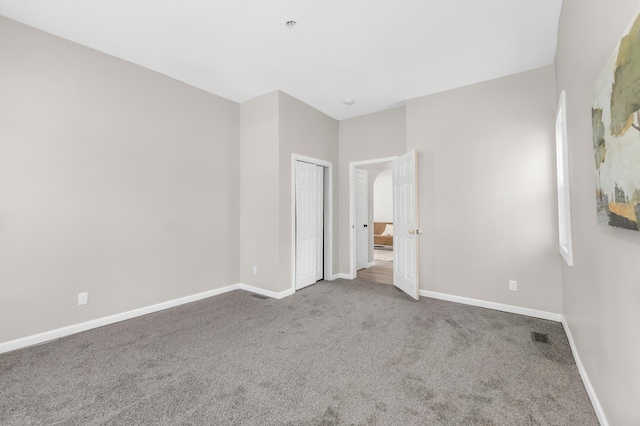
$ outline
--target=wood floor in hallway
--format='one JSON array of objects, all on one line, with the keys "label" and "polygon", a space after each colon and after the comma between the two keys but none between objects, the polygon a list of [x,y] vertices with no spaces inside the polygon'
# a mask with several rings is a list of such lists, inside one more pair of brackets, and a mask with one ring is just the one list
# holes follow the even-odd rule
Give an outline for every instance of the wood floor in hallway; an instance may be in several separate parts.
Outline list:
[{"label": "wood floor in hallway", "polygon": [[386,284],[393,284],[393,261],[386,261],[376,260],[374,266],[357,271],[357,278],[371,282]]}]

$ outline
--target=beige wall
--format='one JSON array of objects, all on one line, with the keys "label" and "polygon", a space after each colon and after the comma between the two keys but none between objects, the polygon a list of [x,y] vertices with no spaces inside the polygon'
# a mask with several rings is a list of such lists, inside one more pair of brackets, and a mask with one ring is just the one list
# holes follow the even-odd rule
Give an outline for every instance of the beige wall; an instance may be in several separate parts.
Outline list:
[{"label": "beige wall", "polygon": [[[239,196],[239,105],[148,70],[0,17],[0,294],[0,342],[18,338],[225,286],[238,282]],[[77,307],[77,292],[89,291],[89,305]]]},{"label": "beige wall", "polygon": [[350,233],[349,226],[350,222],[349,183],[349,163],[359,161],[390,157],[401,155],[406,152],[406,131],[405,108],[402,107],[345,120],[339,122],[339,254],[340,258],[339,267],[340,273],[350,274]]},{"label": "beige wall", "polygon": [[[291,198],[291,159],[293,153],[334,163],[334,224],[337,212],[337,160],[338,122],[298,100],[280,91],[275,91],[241,104],[241,239],[240,274],[241,282],[274,292],[288,291],[292,287]],[[254,264],[258,267],[258,274],[251,273]],[[336,245],[334,252],[335,262],[338,254]],[[337,225],[334,229],[334,238],[337,238]]]},{"label": "beige wall", "polygon": [[[640,234],[596,225],[590,103],[593,83],[638,7],[637,0],[564,0],[554,77],[550,67],[408,101],[403,107],[338,122],[282,92],[273,92],[240,106],[148,70],[77,45],[0,17],[0,219],[0,342],[21,337],[241,282],[274,291],[286,291],[291,284],[290,185],[291,152],[334,162],[334,272],[349,273],[349,162],[400,155],[413,147],[419,150],[422,240],[421,279],[423,289],[564,314],[589,377],[612,425],[640,424],[640,379],[639,290],[635,264],[640,257]],[[566,88],[567,94],[575,267],[566,267],[557,253],[553,125],[557,94]],[[80,291],[89,291],[89,304],[78,308],[75,298]],[[508,279],[519,280],[519,292],[507,291]]]},{"label": "beige wall", "polygon": [[[242,283],[273,291],[279,291],[278,281],[279,273],[278,265],[279,259],[279,166],[279,96],[279,92],[275,91],[241,104],[241,141],[240,168],[241,172],[240,185],[241,210],[240,215],[240,279]],[[253,265],[257,266],[257,274],[253,274]]]},{"label": "beige wall", "polygon": [[[332,163],[333,167],[333,217],[333,273],[337,273],[338,259],[338,121],[324,114],[312,107],[282,92],[279,92],[279,129],[280,133],[279,156],[280,165],[279,170],[279,186],[280,196],[279,213],[280,227],[279,232],[280,246],[278,251],[280,255],[280,277],[277,288],[281,291],[291,288],[292,282],[292,238],[291,225],[293,219],[291,213],[292,200],[291,193],[291,164],[292,154],[301,155]],[[333,277],[324,277],[328,279]]]},{"label": "beige wall", "polygon": [[[556,313],[560,313],[562,308],[560,257],[557,248],[557,230],[555,176],[555,138],[554,133],[555,91],[553,66],[407,101],[407,147],[419,151],[420,225],[424,232],[420,248],[420,271],[421,289]],[[508,280],[518,280],[518,292],[508,289]]]},{"label": "beige wall", "polygon": [[566,90],[570,172],[574,267],[563,265],[564,295],[563,311],[586,371],[611,425],[640,425],[640,331],[640,284],[638,269],[640,254],[640,233],[622,229],[596,225],[595,166],[592,145],[591,114],[591,97],[595,81],[613,52],[620,38],[640,7],[638,0],[564,0],[562,9],[556,63],[557,91]]},{"label": "beige wall", "polygon": [[392,170],[389,166],[389,168],[380,172],[374,177],[373,188],[374,201],[373,212],[373,220],[381,222],[391,222],[393,219],[393,187]]}]

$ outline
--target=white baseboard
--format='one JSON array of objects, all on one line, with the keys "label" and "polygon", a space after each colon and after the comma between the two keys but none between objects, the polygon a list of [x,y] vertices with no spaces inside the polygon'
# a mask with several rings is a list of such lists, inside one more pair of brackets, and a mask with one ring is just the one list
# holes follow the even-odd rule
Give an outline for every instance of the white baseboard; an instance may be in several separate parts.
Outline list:
[{"label": "white baseboard", "polygon": [[481,300],[435,292],[424,290],[420,290],[420,295],[426,297],[449,301],[469,305],[491,309],[517,314],[553,321],[560,322],[562,321],[562,315],[555,313],[516,306]]},{"label": "white baseboard", "polygon": [[[204,292],[117,314],[17,339],[0,343],[0,354],[50,341],[81,332],[126,320],[225,293],[231,291],[240,289],[276,299],[281,299],[295,293],[294,289],[276,292],[240,283]],[[567,336],[579,372],[598,418],[602,426],[609,425],[601,405],[580,358],[569,327],[564,317],[560,314],[469,298],[424,290],[420,290],[421,296],[454,302],[555,321],[561,322]],[[334,275],[331,279],[351,279],[349,274],[338,273]]]},{"label": "white baseboard", "polygon": [[561,322],[567,336],[579,373],[595,411],[599,421],[602,426],[610,426],[601,405],[580,358],[569,327],[563,315],[550,312],[542,311],[475,299],[423,290],[420,290],[420,295],[422,296],[470,305],[502,311],[517,314],[554,321]]},{"label": "white baseboard", "polygon": [[218,295],[231,291],[239,289],[267,296],[276,299],[280,299],[294,293],[293,289],[288,290],[281,292],[274,292],[243,284],[234,284],[228,286],[168,301],[89,321],[60,328],[29,336],[5,342],[0,343],[0,354],[11,351],[43,343],[81,332],[126,320],[199,300]]},{"label": "white baseboard", "polygon": [[369,262],[366,267],[367,268],[369,268],[375,266],[375,261],[371,262]]},{"label": "white baseboard", "polygon": [[345,273],[339,273],[338,275],[337,273],[337,278],[342,279],[350,280],[354,278],[349,274]]},{"label": "white baseboard", "polygon": [[249,285],[243,284],[237,284],[238,288],[243,290],[262,295],[272,298],[277,299],[281,299],[288,296],[292,295],[296,291],[294,289],[290,289],[280,292],[276,292],[268,290],[263,289]]},{"label": "white baseboard", "polygon": [[567,336],[579,373],[595,411],[601,426],[608,426],[609,424],[595,391],[592,385],[579,355],[568,324],[563,315],[562,319],[562,323],[565,333]]}]

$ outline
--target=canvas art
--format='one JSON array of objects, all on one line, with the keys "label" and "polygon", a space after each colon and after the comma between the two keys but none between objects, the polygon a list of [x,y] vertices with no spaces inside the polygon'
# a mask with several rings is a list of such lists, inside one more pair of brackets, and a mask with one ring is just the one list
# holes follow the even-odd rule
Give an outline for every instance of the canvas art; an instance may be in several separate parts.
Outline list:
[{"label": "canvas art", "polygon": [[596,82],[592,106],[593,144],[596,173],[596,190],[598,223],[638,231],[640,222],[640,15],[638,13],[621,39],[614,53]]}]

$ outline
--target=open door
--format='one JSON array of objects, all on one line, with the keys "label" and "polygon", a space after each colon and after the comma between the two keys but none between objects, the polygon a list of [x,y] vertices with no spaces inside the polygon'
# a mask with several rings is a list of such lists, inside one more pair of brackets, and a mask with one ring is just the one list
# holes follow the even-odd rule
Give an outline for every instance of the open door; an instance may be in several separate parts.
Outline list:
[{"label": "open door", "polygon": [[419,266],[418,262],[419,236],[421,232],[418,226],[418,183],[417,152],[414,150],[398,158],[393,161],[393,193],[394,209],[393,228],[394,266],[393,281],[394,285],[415,299],[419,300]]}]

